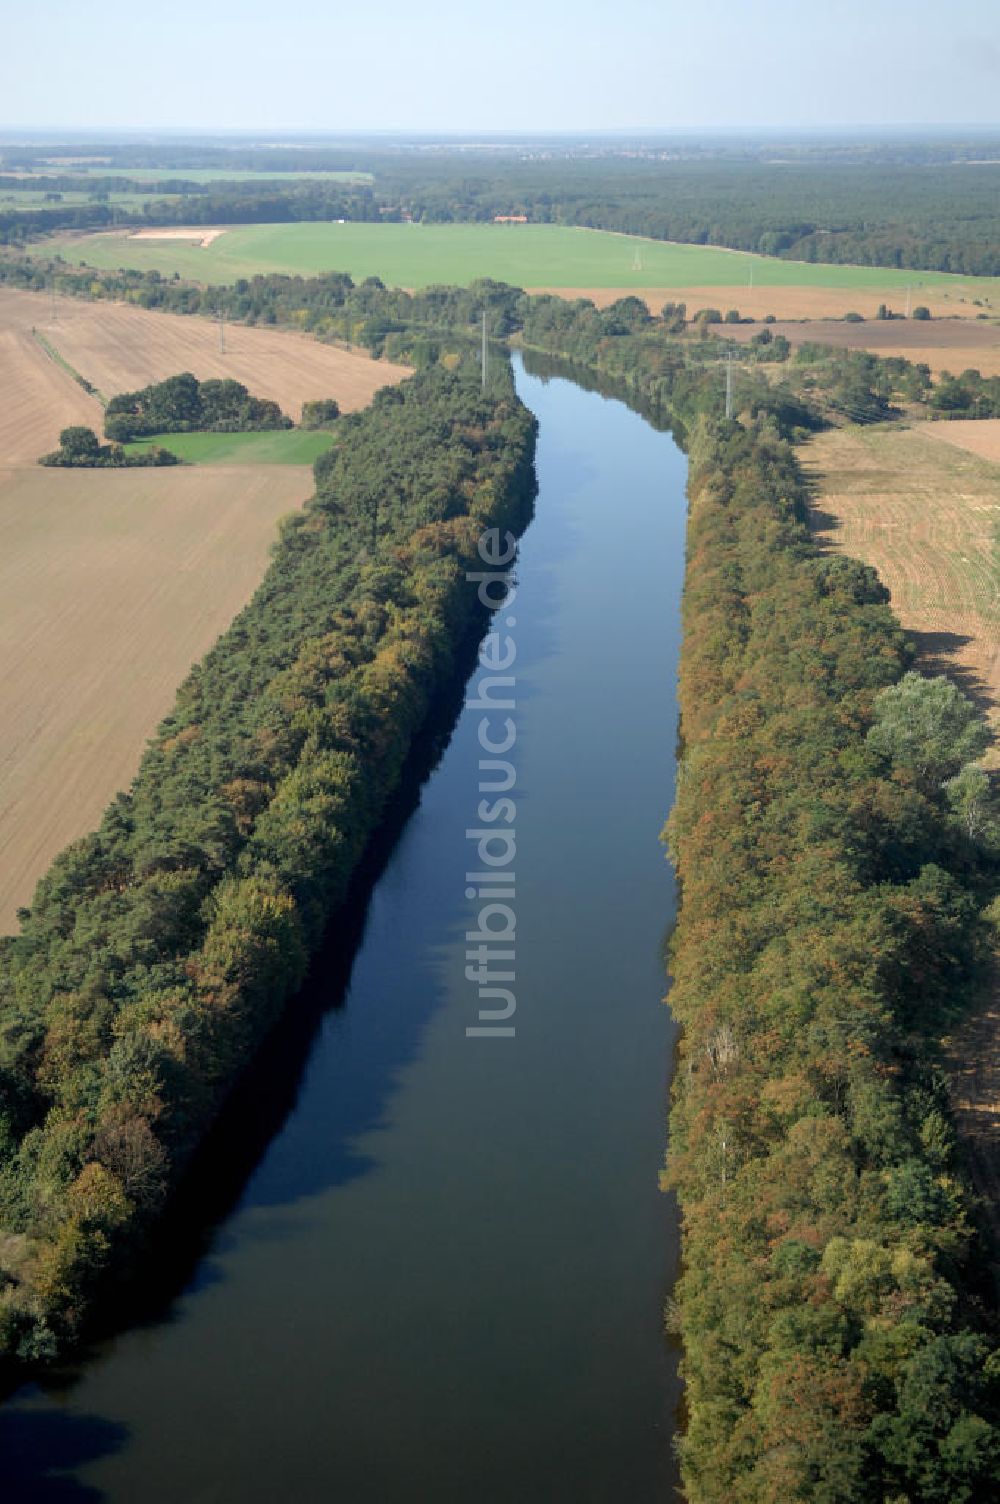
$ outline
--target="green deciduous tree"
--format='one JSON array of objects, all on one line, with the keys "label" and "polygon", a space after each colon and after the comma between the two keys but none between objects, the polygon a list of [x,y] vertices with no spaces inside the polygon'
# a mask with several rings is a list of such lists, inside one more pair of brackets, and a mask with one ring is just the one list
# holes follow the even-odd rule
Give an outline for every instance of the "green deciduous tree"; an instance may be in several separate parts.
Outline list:
[{"label": "green deciduous tree", "polygon": [[[884,690],[875,702],[873,723],[867,739],[871,749],[897,766],[911,770],[921,784],[934,788],[954,777],[963,766],[982,755],[989,741],[989,732],[974,706],[951,681],[943,677],[928,678],[911,671],[899,683]],[[961,787],[959,797],[967,797],[970,786],[968,780]]]}]

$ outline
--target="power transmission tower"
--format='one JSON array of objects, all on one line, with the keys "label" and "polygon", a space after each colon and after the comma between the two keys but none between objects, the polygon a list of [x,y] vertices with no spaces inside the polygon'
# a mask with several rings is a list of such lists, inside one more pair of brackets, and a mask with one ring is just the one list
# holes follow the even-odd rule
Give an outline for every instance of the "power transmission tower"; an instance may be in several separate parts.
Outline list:
[{"label": "power transmission tower", "polygon": [[219,313],[219,345],[220,353],[225,353],[225,336],[224,313],[224,303],[220,298]]},{"label": "power transmission tower", "polygon": [[483,392],[487,390],[488,357],[487,334],[486,310],[484,306],[482,313],[482,335],[481,358],[481,379]]},{"label": "power transmission tower", "polygon": [[907,285],[906,292],[906,298],[905,315],[908,320],[911,313],[911,289],[910,285]]},{"label": "power transmission tower", "polygon": [[733,417],[733,351],[731,345],[727,353],[726,374],[725,418],[730,421]]}]

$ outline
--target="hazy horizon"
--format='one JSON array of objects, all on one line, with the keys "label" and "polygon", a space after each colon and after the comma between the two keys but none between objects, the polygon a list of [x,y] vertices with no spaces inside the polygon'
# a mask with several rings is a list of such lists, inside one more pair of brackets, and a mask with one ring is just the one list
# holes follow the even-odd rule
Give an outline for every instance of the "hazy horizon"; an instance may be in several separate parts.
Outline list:
[{"label": "hazy horizon", "polygon": [[695,9],[657,0],[636,0],[627,17],[596,0],[511,1],[501,16],[475,17],[453,0],[420,12],[395,0],[363,12],[335,14],[312,0],[279,18],[260,0],[220,0],[210,8],[179,0],[168,17],[143,29],[123,0],[107,0],[96,12],[59,0],[8,16],[0,75],[7,130],[144,131],[477,135],[537,133],[975,129],[971,122],[992,119],[1000,80],[1000,17],[992,0],[955,0],[945,18],[931,0],[846,0],[830,13],[808,13],[794,0],[765,0],[751,8],[725,0],[705,0]]},{"label": "hazy horizon", "polygon": [[581,125],[558,128],[500,127],[485,129],[459,125],[448,129],[329,129],[286,126],[256,127],[247,123],[223,126],[197,124],[169,126],[137,122],[130,125],[93,124],[88,127],[50,121],[30,125],[0,121],[0,138],[10,141],[18,134],[30,142],[63,141],[145,141],[186,137],[209,142],[215,139],[233,139],[260,144],[273,140],[285,145],[294,144],[393,142],[441,143],[496,146],[556,141],[574,142],[615,140],[642,142],[667,142],[680,138],[702,141],[744,140],[749,142],[794,141],[816,138],[829,141],[866,139],[879,140],[895,137],[950,141],[967,134],[987,136],[1000,135],[1000,117],[997,121],[907,122],[876,124],[860,121],[827,126],[806,125],[792,121],[768,126],[697,127],[693,126],[600,127]]}]

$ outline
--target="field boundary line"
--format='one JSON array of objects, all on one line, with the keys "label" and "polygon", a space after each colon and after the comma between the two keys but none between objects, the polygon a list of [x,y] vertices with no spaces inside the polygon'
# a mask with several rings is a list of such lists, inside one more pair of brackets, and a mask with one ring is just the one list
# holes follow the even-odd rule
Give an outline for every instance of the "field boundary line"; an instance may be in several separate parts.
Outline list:
[{"label": "field boundary line", "polygon": [[31,332],[33,337],[47,355],[68,373],[83,389],[89,395],[96,397],[103,407],[107,407],[108,399],[99,389],[90,382],[66,360],[48,338],[33,326]]}]

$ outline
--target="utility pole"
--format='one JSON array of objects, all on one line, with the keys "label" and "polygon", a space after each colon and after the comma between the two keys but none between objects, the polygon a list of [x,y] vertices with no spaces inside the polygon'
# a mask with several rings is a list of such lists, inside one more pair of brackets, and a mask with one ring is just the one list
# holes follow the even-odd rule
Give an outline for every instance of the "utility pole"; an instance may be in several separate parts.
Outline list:
[{"label": "utility pole", "polygon": [[908,320],[910,318],[911,310],[911,289],[910,285],[907,285],[906,292],[906,300],[905,315]]},{"label": "utility pole", "polygon": [[732,420],[733,416],[733,351],[731,345],[727,353],[726,374],[725,416],[727,420]]},{"label": "utility pole", "polygon": [[224,302],[220,297],[219,312],[219,345],[220,353],[225,353],[224,315]]},{"label": "utility pole", "polygon": [[488,356],[487,337],[486,310],[484,306],[482,313],[482,335],[481,358],[481,379],[483,392],[485,392],[487,387]]}]

